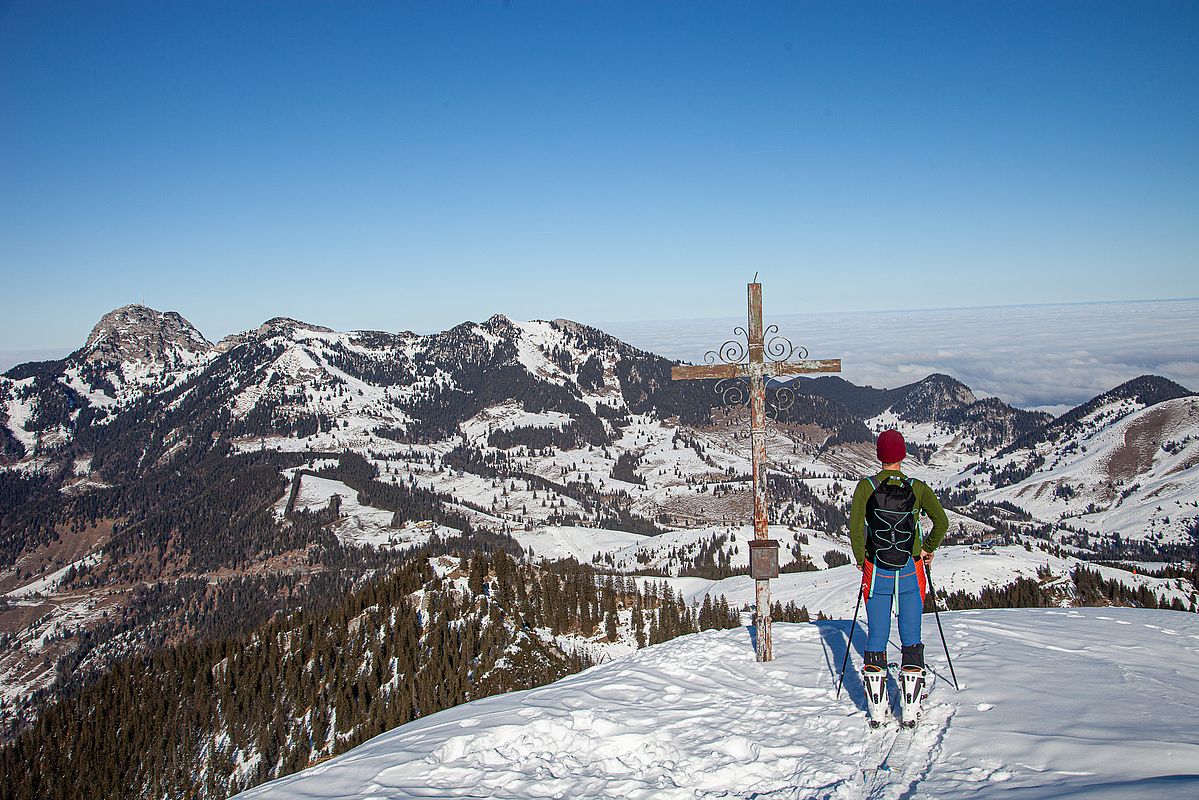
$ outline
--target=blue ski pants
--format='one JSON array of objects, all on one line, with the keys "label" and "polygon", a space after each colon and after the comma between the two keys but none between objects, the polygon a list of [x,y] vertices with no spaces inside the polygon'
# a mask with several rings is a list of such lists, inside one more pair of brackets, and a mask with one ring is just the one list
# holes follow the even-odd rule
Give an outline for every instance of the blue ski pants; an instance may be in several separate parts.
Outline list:
[{"label": "blue ski pants", "polygon": [[925,584],[922,565],[909,558],[907,565],[897,571],[867,564],[863,575],[868,625],[866,651],[885,651],[890,633],[892,611],[897,614],[901,645],[906,646],[921,643],[921,622]]}]

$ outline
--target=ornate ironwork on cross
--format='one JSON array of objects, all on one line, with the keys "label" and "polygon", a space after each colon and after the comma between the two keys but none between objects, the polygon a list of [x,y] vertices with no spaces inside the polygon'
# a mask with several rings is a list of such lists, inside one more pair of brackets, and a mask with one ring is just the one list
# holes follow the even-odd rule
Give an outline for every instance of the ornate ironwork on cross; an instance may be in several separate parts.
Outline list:
[{"label": "ornate ironwork on cross", "polygon": [[[778,577],[778,541],[769,539],[766,444],[767,379],[818,373],[841,372],[841,359],[808,359],[805,348],[796,349],[774,324],[763,329],[761,284],[755,280],[748,284],[748,329],[735,328],[734,333],[745,338],[745,344],[737,339],[727,341],[717,350],[708,352],[705,366],[677,366],[672,369],[672,380],[717,380],[716,389],[726,404],[749,404],[754,503],[754,537],[750,544],[750,567],[756,590],[755,632],[757,661],[772,661],[770,578]],[[780,412],[794,404],[794,390],[786,385],[776,388],[771,410]]]}]

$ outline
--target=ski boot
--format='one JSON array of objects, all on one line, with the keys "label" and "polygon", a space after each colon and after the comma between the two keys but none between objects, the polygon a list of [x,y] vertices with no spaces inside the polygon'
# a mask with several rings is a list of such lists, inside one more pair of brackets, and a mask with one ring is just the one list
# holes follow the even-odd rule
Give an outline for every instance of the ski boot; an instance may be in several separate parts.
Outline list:
[{"label": "ski boot", "polygon": [[923,659],[923,644],[903,646],[903,657],[898,679],[900,692],[901,726],[905,728],[915,728],[920,711],[921,701],[924,695],[925,677]]},{"label": "ski boot", "polygon": [[886,686],[887,676],[885,652],[876,652],[868,651],[863,654],[865,662],[862,673],[862,678],[867,701],[869,726],[873,729],[879,727],[885,722],[890,710]]}]

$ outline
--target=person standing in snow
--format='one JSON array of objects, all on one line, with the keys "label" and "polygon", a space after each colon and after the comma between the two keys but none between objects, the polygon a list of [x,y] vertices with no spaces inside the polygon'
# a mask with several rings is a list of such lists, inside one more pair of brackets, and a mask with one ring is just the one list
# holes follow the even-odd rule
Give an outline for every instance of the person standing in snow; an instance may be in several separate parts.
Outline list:
[{"label": "person standing in snow", "polygon": [[[907,454],[903,436],[896,430],[886,430],[877,439],[877,456],[883,467],[879,474],[860,480],[854,493],[850,521],[851,542],[857,566],[862,572],[862,590],[867,612],[868,634],[864,660],[866,668],[887,669],[886,647],[890,632],[892,611],[897,614],[904,667],[924,668],[923,645],[921,639],[921,618],[927,585],[926,564],[931,564],[935,550],[941,544],[948,527],[948,519],[938,498],[926,484],[903,474],[902,463]],[[931,532],[923,538],[920,523],[920,512],[927,513],[933,524]]]}]

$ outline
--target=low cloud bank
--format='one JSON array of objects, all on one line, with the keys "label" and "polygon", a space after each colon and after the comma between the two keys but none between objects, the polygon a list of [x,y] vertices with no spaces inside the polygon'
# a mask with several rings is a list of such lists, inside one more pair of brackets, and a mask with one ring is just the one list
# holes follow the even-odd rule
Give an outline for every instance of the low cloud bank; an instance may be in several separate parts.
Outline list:
[{"label": "low cloud bank", "polygon": [[[929,310],[925,311],[770,315],[767,305],[766,324],[774,323],[795,345],[806,347],[811,358],[842,357],[845,378],[856,383],[891,388],[921,379],[934,371],[947,373],[969,385],[978,396],[996,396],[1019,407],[1061,411],[1085,401],[1129,379],[1145,373],[1165,376],[1191,389],[1199,388],[1199,300],[1155,301]],[[638,347],[670,357],[702,364],[705,353],[733,336],[732,327],[746,324],[742,318],[607,323],[602,328]]]}]

